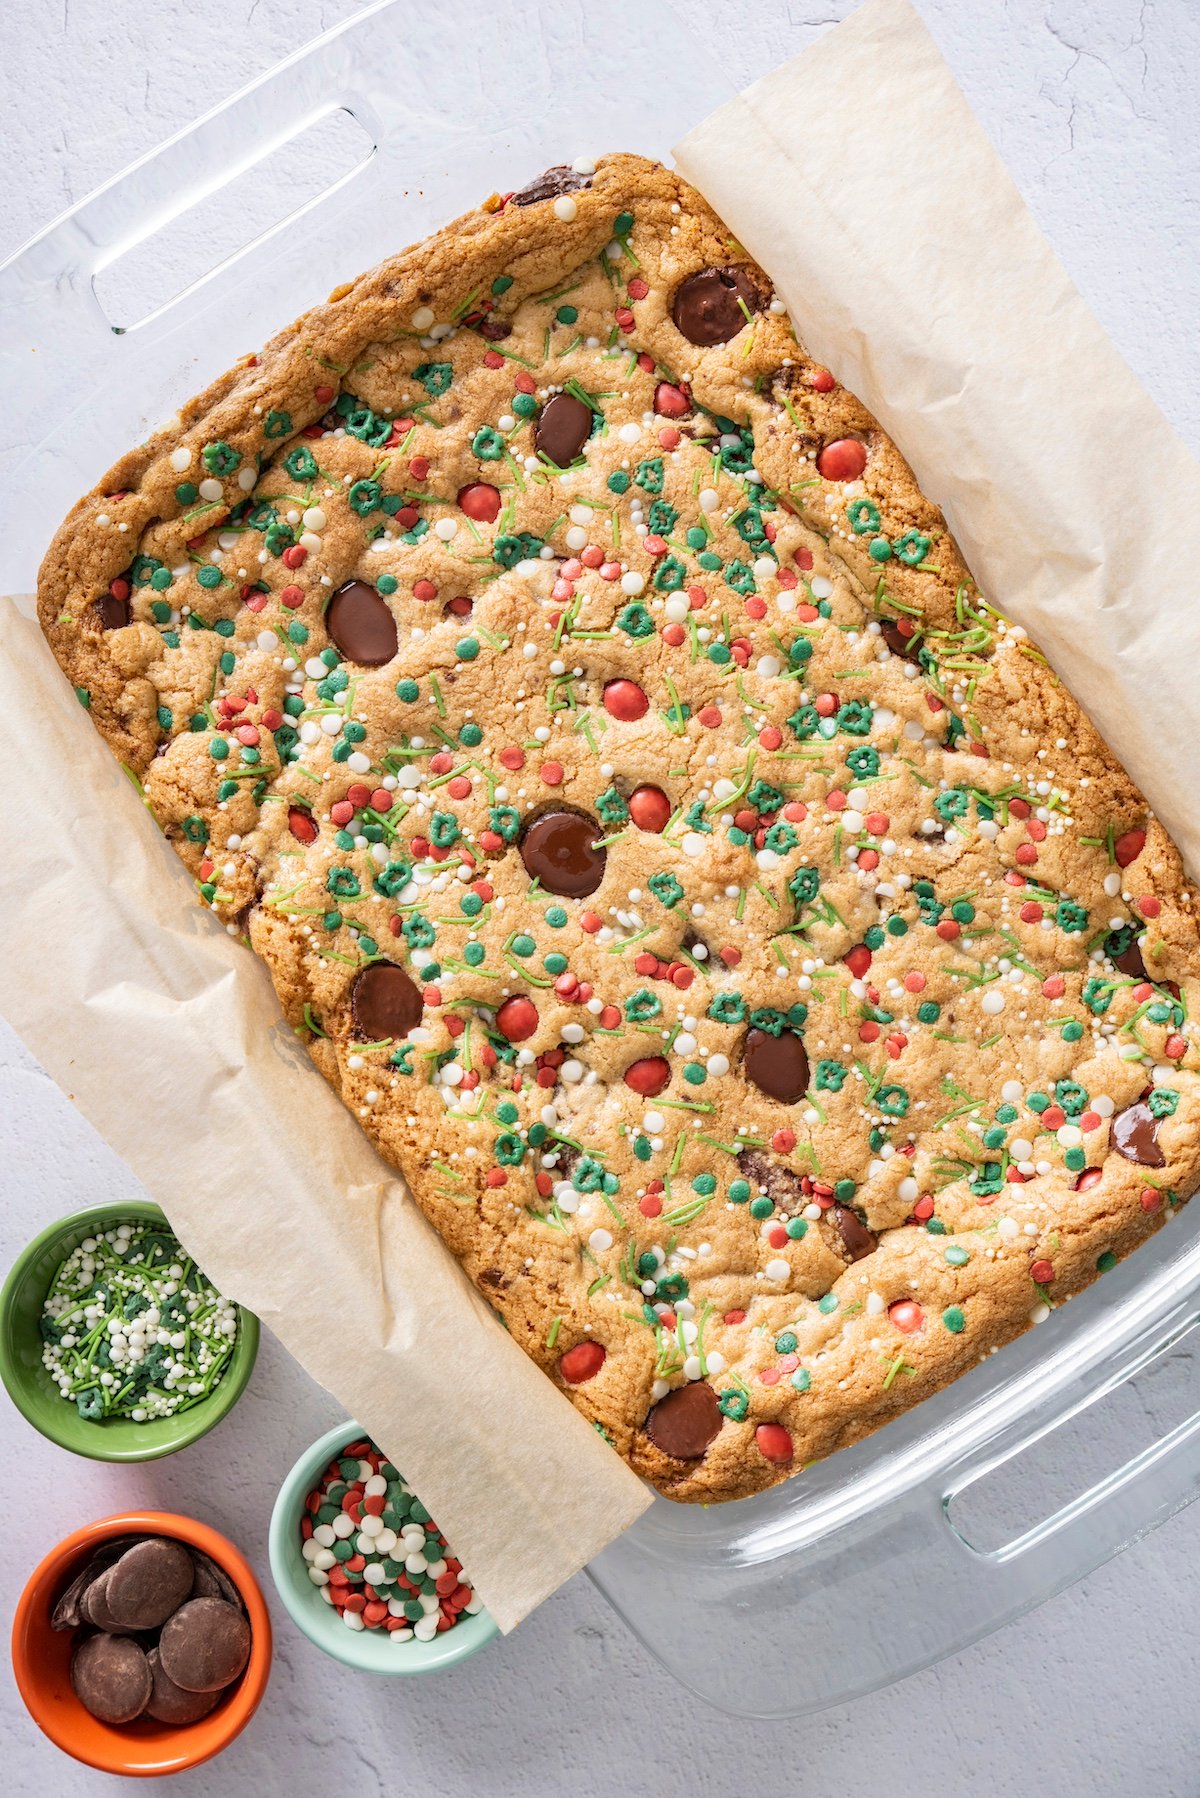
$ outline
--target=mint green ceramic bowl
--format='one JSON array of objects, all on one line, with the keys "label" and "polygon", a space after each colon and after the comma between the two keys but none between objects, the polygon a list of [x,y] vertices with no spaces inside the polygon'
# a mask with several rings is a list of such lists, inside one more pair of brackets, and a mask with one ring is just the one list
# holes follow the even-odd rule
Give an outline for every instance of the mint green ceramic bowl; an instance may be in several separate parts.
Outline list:
[{"label": "mint green ceramic bowl", "polygon": [[412,1638],[401,1643],[382,1630],[351,1631],[311,1582],[301,1551],[301,1522],[306,1500],[330,1461],[347,1445],[369,1436],[355,1421],[349,1419],[323,1434],[295,1463],[284,1481],[274,1505],[269,1532],[269,1558],[276,1589],[291,1618],[307,1637],[332,1658],[358,1670],[379,1675],[416,1675],[440,1671],[468,1659],[497,1635],[499,1627],[486,1611],[465,1616],[451,1629],[425,1643]]},{"label": "mint green ceramic bowl", "polygon": [[133,1200],[119,1204],[93,1207],[70,1214],[40,1233],[18,1257],[0,1290],[0,1377],[17,1407],[34,1427],[57,1445],[93,1460],[138,1463],[171,1454],[204,1436],[233,1408],[247,1383],[257,1355],[259,1323],[253,1314],[238,1306],[239,1330],[229,1367],[206,1398],[171,1417],[136,1422],[128,1419],[84,1420],[74,1405],[63,1400],[43,1365],[39,1322],[45,1298],[60,1264],[86,1238],[126,1222],[152,1224],[171,1230],[162,1209],[148,1201]]}]

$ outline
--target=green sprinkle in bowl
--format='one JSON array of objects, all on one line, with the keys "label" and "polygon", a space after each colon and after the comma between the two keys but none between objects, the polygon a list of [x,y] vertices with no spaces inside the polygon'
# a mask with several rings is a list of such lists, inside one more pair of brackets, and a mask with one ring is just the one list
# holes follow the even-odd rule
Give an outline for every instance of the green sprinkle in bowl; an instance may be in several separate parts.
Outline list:
[{"label": "green sprinkle in bowl", "polygon": [[91,1207],[70,1214],[42,1231],[17,1258],[0,1290],[0,1377],[20,1412],[43,1435],[64,1449],[97,1461],[138,1462],[161,1458],[189,1445],[210,1431],[235,1405],[249,1379],[258,1352],[259,1328],[257,1317],[239,1305],[238,1334],[228,1368],[207,1396],[173,1416],[137,1422],[123,1417],[89,1421],[61,1396],[43,1364],[40,1322],[43,1305],[60,1265],[84,1239],[126,1223],[154,1225],[170,1233],[169,1222],[157,1204],[135,1199],[121,1204]]},{"label": "green sprinkle in bowl", "polygon": [[397,1642],[384,1630],[351,1631],[311,1581],[301,1551],[301,1524],[307,1498],[329,1464],[347,1446],[370,1435],[353,1420],[346,1420],[325,1433],[300,1456],[285,1478],[274,1505],[269,1530],[269,1559],[274,1582],[282,1603],[299,1629],[326,1654],[350,1667],[370,1674],[408,1676],[439,1672],[470,1658],[498,1635],[498,1625],[486,1610],[462,1616],[455,1626],[427,1642],[412,1639]]}]

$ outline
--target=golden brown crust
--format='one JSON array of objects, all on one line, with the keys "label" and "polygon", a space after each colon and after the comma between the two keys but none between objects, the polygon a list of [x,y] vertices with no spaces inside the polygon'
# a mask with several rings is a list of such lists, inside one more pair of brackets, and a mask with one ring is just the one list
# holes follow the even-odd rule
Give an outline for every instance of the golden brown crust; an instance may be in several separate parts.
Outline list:
[{"label": "golden brown crust", "polygon": [[[77,503],[54,538],[39,579],[39,616],[55,654],[213,905],[267,962],[291,1025],[519,1341],[644,1476],[673,1498],[711,1501],[751,1493],[860,1436],[965,1370],[1144,1239],[1197,1184],[1196,919],[1176,851],[1119,765],[1027,639],[983,604],[938,511],[866,409],[806,357],[762,273],[690,187],[657,165],[616,155],[464,218],[349,284],[212,385]],[[593,891],[533,892],[514,832],[564,806],[606,831],[603,877]],[[396,1002],[355,984],[381,957],[405,968],[425,1006],[409,1040],[364,1040]],[[674,322],[683,283],[707,268],[732,271],[685,320],[693,336],[732,302],[744,308],[722,340],[697,345]],[[580,459],[563,472],[535,456],[543,408],[565,390],[557,429],[594,419]],[[766,1057],[768,1087],[801,1036],[810,1078],[802,1097],[773,1097],[746,1074]],[[383,666],[323,654],[333,628],[356,654],[389,613],[399,649]],[[352,629],[325,608],[350,579],[390,592]],[[723,1400],[715,1422],[704,1400],[644,1426],[664,1396],[705,1378]],[[666,794],[666,830],[628,821],[638,788]],[[496,1011],[506,996],[529,1001],[533,1033],[510,1042]],[[670,1084],[633,1090],[630,1063],[662,1057]],[[1117,1152],[1131,1134],[1155,1167]]]}]

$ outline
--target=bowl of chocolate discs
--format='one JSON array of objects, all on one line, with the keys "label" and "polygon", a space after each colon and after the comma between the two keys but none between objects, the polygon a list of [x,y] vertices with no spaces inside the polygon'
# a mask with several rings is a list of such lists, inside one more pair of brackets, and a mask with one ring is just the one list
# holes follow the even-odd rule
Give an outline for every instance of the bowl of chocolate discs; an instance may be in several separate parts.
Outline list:
[{"label": "bowl of chocolate discs", "polygon": [[12,1638],[13,1669],[25,1706],[44,1733],[75,1758],[109,1773],[143,1777],[178,1772],[218,1754],[245,1727],[265,1692],[272,1654],[271,1627],[264,1600],[249,1565],[234,1546],[212,1528],[178,1514],[143,1512],[109,1517],[75,1532],[49,1553],[31,1576],[17,1605]]}]

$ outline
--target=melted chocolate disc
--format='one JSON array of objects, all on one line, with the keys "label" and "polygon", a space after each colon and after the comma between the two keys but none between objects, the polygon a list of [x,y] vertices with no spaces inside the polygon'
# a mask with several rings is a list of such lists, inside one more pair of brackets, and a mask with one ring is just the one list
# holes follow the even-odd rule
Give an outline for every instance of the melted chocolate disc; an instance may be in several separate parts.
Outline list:
[{"label": "melted chocolate disc", "polygon": [[872,1253],[878,1244],[874,1233],[864,1225],[853,1210],[836,1204],[831,1211],[843,1245],[852,1262]]},{"label": "melted chocolate disc", "polygon": [[594,846],[604,833],[596,820],[584,813],[564,809],[542,813],[525,828],[520,841],[520,853],[526,870],[548,893],[576,898],[592,894],[601,884],[606,864],[606,850]]},{"label": "melted chocolate disc", "polygon": [[522,207],[569,192],[583,190],[591,185],[591,177],[577,172],[567,165],[555,165],[545,171],[525,187],[511,195],[511,203]]},{"label": "melted chocolate disc", "polygon": [[1151,978],[1145,966],[1139,941],[1135,936],[1124,950],[1110,957],[1115,967],[1129,977],[1139,981],[1147,981]]},{"label": "melted chocolate disc", "polygon": [[677,328],[690,343],[700,347],[707,347],[726,342],[738,334],[747,322],[745,308],[752,312],[761,306],[761,296],[743,268],[709,268],[687,277],[676,291],[672,306],[672,317]]},{"label": "melted chocolate disc", "polygon": [[804,1095],[809,1085],[809,1065],[801,1036],[785,1028],[777,1038],[768,1032],[752,1028],[745,1037],[744,1064],[747,1078],[766,1095],[785,1104],[797,1103]]},{"label": "melted chocolate disc", "polygon": [[378,961],[370,964],[358,974],[351,989],[351,1006],[355,1033],[361,1040],[374,1041],[403,1036],[420,1021],[423,1005],[421,993],[404,969],[388,961]]},{"label": "melted chocolate disc", "polygon": [[388,606],[375,588],[364,581],[356,579],[346,583],[335,592],[328,606],[325,622],[330,637],[341,654],[348,660],[364,666],[383,666],[396,655],[398,644],[396,622]]},{"label": "melted chocolate disc", "polygon": [[680,1460],[695,1460],[701,1458],[722,1427],[723,1418],[715,1389],[705,1381],[696,1381],[672,1391],[650,1411],[644,1426],[647,1435],[663,1453]]},{"label": "melted chocolate disc", "polygon": [[128,600],[119,598],[109,592],[92,601],[92,615],[103,630],[121,629],[131,623],[131,608]]},{"label": "melted chocolate disc", "polygon": [[885,617],[880,620],[882,637],[891,653],[916,664],[918,659],[921,640],[915,631],[909,635],[903,633],[897,619]]},{"label": "melted chocolate disc", "polygon": [[1162,1168],[1165,1164],[1165,1157],[1157,1139],[1160,1120],[1153,1114],[1145,1101],[1138,1101],[1117,1114],[1112,1120],[1111,1131],[1112,1146],[1118,1154],[1137,1165],[1153,1168]]},{"label": "melted chocolate disc", "polygon": [[543,405],[534,429],[534,443],[537,453],[546,455],[557,467],[566,467],[574,460],[590,437],[596,416],[590,407],[570,393],[563,392],[553,396]]}]

